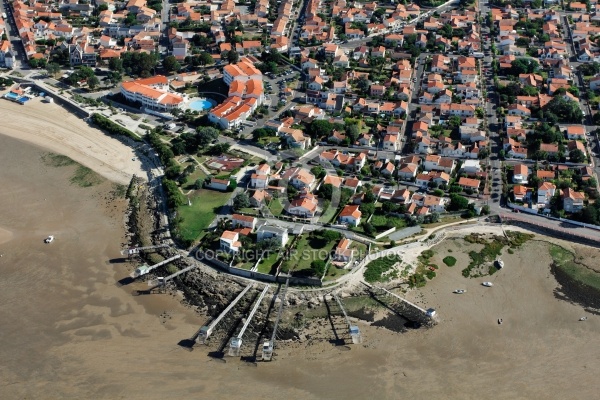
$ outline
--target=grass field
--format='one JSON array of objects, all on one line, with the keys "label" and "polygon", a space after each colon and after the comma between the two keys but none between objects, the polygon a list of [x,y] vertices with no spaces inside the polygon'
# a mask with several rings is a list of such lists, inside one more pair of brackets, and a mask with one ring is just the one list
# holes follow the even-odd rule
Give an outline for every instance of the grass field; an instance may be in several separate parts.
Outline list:
[{"label": "grass field", "polygon": [[270,203],[268,207],[272,214],[276,216],[278,216],[282,214],[284,208],[281,202],[278,198],[273,198]]},{"label": "grass field", "polygon": [[205,189],[199,189],[189,196],[192,206],[185,204],[179,207],[176,213],[184,219],[180,225],[181,238],[192,241],[198,239],[202,232],[209,226],[216,216],[219,209],[229,200],[231,193],[225,192],[221,192]]},{"label": "grass field", "polygon": [[272,272],[271,270],[279,258],[279,252],[274,252],[268,257],[262,260],[259,264],[258,268],[258,272],[264,273],[268,274]]},{"label": "grass field", "polygon": [[380,231],[384,231],[392,227],[394,227],[398,229],[406,227],[406,220],[402,218],[390,216],[388,215],[374,214],[371,220],[371,223],[376,230]]},{"label": "grass field", "polygon": [[296,253],[288,260],[284,261],[282,268],[283,271],[293,271],[295,275],[307,275],[312,261],[319,259],[326,260],[333,247],[337,245],[337,241],[328,242],[324,238],[315,236],[311,237],[307,235],[302,235],[296,244]]},{"label": "grass field", "polygon": [[327,273],[325,275],[324,281],[331,281],[336,279],[350,272],[350,269],[346,269],[338,268],[335,266],[331,264],[332,265],[329,265]]},{"label": "grass field", "polygon": [[335,216],[339,210],[334,207],[329,206],[325,212],[320,216],[319,221],[320,222],[324,223],[328,223],[335,222],[331,220],[335,217]]}]

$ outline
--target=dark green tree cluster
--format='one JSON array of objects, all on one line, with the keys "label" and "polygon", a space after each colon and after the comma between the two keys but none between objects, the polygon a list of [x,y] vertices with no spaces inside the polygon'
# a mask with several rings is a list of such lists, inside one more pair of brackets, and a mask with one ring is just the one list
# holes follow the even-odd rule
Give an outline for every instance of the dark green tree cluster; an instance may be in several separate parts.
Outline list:
[{"label": "dark green tree cluster", "polygon": [[155,68],[158,62],[158,56],[154,53],[132,52],[126,52],[122,54],[122,65],[124,70],[128,75],[144,77],[152,76]]}]

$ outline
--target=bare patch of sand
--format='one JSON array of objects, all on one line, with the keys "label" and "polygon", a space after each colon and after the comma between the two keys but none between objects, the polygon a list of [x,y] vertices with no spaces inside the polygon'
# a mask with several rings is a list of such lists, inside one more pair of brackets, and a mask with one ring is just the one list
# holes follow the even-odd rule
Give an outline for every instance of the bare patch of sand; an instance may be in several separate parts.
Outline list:
[{"label": "bare patch of sand", "polygon": [[6,243],[6,242],[10,241],[13,237],[14,236],[12,232],[8,230],[1,227],[0,228],[0,244]]},{"label": "bare patch of sand", "polygon": [[133,149],[99,130],[90,126],[84,121],[58,105],[43,103],[38,96],[23,105],[0,99],[0,113],[2,120],[1,134],[22,140],[48,149],[54,152],[65,155],[114,182],[128,184],[133,174],[143,178],[147,177],[138,159],[132,160],[135,155]]}]

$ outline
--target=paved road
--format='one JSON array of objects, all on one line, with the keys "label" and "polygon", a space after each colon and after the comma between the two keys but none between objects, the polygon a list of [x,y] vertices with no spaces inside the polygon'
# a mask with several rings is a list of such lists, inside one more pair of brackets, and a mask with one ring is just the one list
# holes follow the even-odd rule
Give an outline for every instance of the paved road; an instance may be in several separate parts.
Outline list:
[{"label": "paved road", "polygon": [[9,1],[5,0],[1,0],[0,5],[0,13],[6,13],[7,17],[5,24],[5,32],[13,50],[15,53],[15,62],[14,69],[16,70],[22,68],[28,69],[27,59],[25,55],[24,47],[17,31],[11,8],[9,5]]}]

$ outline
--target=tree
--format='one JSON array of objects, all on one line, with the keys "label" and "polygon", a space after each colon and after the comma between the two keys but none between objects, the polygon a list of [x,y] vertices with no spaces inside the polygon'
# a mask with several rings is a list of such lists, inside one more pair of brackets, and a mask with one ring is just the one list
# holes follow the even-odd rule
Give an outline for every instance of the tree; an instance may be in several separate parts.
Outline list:
[{"label": "tree", "polygon": [[465,209],[468,207],[469,203],[468,199],[462,196],[455,193],[454,193],[450,195],[450,202],[448,206],[448,211],[457,211]]},{"label": "tree", "polygon": [[326,171],[323,167],[319,166],[316,166],[310,169],[311,173],[318,179],[320,179],[326,176]]},{"label": "tree", "polygon": [[219,134],[219,130],[215,128],[211,127],[198,127],[196,130],[196,142],[197,146],[201,147],[205,147],[211,143],[218,138]]},{"label": "tree", "polygon": [[147,77],[153,75],[153,71],[158,61],[158,57],[155,53],[133,52],[126,52],[121,55],[124,71],[129,75],[137,75],[143,77]]},{"label": "tree", "polygon": [[89,88],[93,90],[94,89],[100,84],[99,79],[94,75],[93,75],[87,79],[87,84]]},{"label": "tree", "polygon": [[308,127],[309,134],[313,137],[328,137],[332,134],[333,130],[333,124],[328,121],[324,120],[314,120]]},{"label": "tree", "polygon": [[329,242],[334,242],[340,240],[341,236],[341,233],[336,231],[330,230],[324,230],[320,235],[321,237]]},{"label": "tree", "polygon": [[229,52],[228,50],[226,57],[227,59],[230,64],[234,64],[238,62],[239,60],[239,54],[234,50],[230,50]]},{"label": "tree", "polygon": [[369,90],[370,84],[368,80],[366,78],[362,77],[357,80],[356,85],[359,90],[364,93],[367,93]]},{"label": "tree", "polygon": [[329,200],[331,200],[334,192],[334,188],[332,184],[323,184],[319,189],[319,195],[323,198]]},{"label": "tree", "polygon": [[578,163],[584,163],[586,158],[584,153],[579,149],[574,149],[569,152],[569,158],[571,162]]},{"label": "tree", "polygon": [[167,56],[163,61],[163,66],[167,72],[177,71],[182,67],[174,56]]},{"label": "tree", "polygon": [[52,62],[48,64],[47,64],[46,68],[48,75],[55,77],[60,71],[60,66],[58,63]]},{"label": "tree", "polygon": [[372,235],[375,231],[374,226],[367,222],[363,222],[362,225],[364,232],[368,235]]},{"label": "tree", "polygon": [[123,66],[123,60],[122,60],[118,58],[111,58],[109,61],[109,69],[113,71],[115,71],[119,73],[122,73],[124,69]]},{"label": "tree", "polygon": [[544,108],[544,114],[547,120],[551,120],[551,115],[555,115],[558,121],[562,123],[580,123],[584,117],[578,102],[568,99],[563,96],[555,96]]},{"label": "tree", "polygon": [[361,212],[366,216],[371,215],[375,210],[375,204],[373,203],[367,203],[363,202],[359,207]]},{"label": "tree", "polygon": [[209,53],[205,52],[201,52],[198,56],[198,60],[200,63],[200,65],[211,65],[215,62],[213,58]]},{"label": "tree", "polygon": [[539,69],[539,63],[535,59],[531,58],[519,58],[511,62],[511,67],[510,72],[514,75],[533,73],[537,72]]},{"label": "tree", "polygon": [[320,277],[325,273],[326,263],[322,260],[315,260],[311,262],[310,267],[311,270],[315,276]]},{"label": "tree", "polygon": [[236,211],[245,208],[249,208],[250,206],[250,200],[248,196],[245,192],[236,195],[233,200],[233,207]]}]

